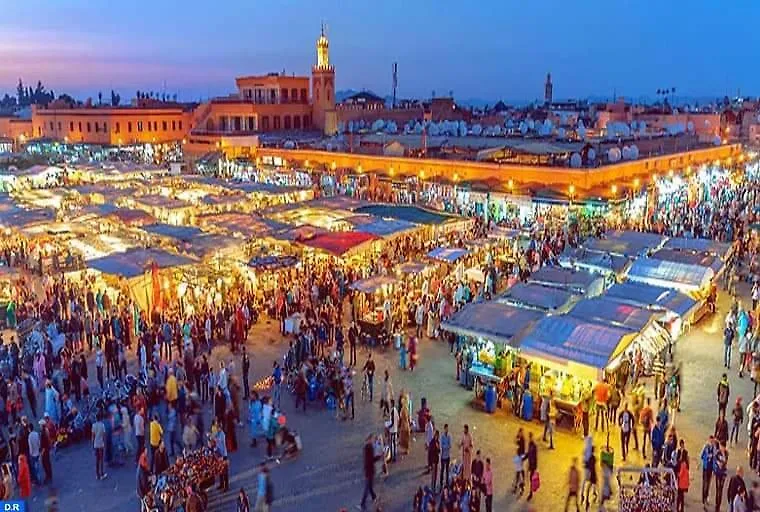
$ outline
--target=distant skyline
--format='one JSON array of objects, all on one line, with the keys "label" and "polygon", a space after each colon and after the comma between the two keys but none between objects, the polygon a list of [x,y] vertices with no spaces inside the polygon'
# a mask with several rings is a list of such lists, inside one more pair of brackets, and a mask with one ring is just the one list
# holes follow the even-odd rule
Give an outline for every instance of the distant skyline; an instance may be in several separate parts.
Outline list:
[{"label": "distant skyline", "polygon": [[576,4],[554,0],[527,3],[517,0],[468,3],[450,0],[359,2],[288,0],[268,2],[233,0],[210,3],[199,0],[135,0],[116,4],[102,0],[27,0],[4,5],[0,21],[0,94],[14,94],[19,76],[30,86],[41,80],[47,88],[85,98],[117,90],[125,102],[139,90],[178,93],[180,100],[190,101],[234,92],[234,77],[278,71],[308,76],[315,57],[314,45],[322,20],[327,24],[332,64],[336,67],[337,89],[369,89],[383,96],[391,92],[391,64],[399,64],[399,97],[429,97],[434,90],[439,97],[453,91],[455,98],[529,101],[542,97],[546,72],[552,72],[555,99],[595,96],[655,97],[656,88],[675,87],[679,96],[711,97],[760,94],[760,70],[756,65],[760,34],[755,25],[760,16],[759,2],[673,2],[585,0]]}]

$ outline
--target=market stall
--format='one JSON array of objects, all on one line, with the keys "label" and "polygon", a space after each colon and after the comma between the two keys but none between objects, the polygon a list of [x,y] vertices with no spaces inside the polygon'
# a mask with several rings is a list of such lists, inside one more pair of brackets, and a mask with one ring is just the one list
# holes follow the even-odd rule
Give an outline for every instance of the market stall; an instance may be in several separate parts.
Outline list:
[{"label": "market stall", "polygon": [[696,265],[652,258],[640,258],[634,261],[627,274],[628,280],[641,283],[673,289],[686,293],[698,300],[705,299],[709,293],[711,284],[715,275],[712,268]]},{"label": "market stall", "polygon": [[704,306],[704,301],[699,301],[684,293],[667,288],[636,282],[629,281],[615,284],[606,291],[604,297],[622,303],[635,305],[662,312],[663,316],[661,321],[666,325],[671,336],[675,340],[680,336],[684,328],[698,321]]},{"label": "market stall", "polygon": [[317,250],[330,255],[343,258],[361,254],[363,252],[371,250],[372,244],[379,239],[377,236],[367,233],[354,231],[348,232],[330,232],[319,234],[307,239],[302,240],[298,243],[306,247]]},{"label": "market stall", "polygon": [[632,258],[643,256],[662,247],[668,238],[657,234],[634,231],[611,231],[606,233],[603,238],[589,238],[582,245],[582,247],[594,251]]},{"label": "market stall", "polygon": [[354,228],[363,232],[372,234],[387,240],[393,239],[404,235],[411,234],[420,229],[417,225],[407,221],[396,219],[379,218],[371,216],[355,216],[345,219],[354,226]]},{"label": "market stall", "polygon": [[651,257],[661,260],[687,264],[710,268],[713,272],[716,279],[722,275],[726,267],[726,262],[718,256],[710,253],[685,250],[680,250],[664,248],[653,253]]},{"label": "market stall", "polygon": [[467,256],[471,253],[468,249],[456,247],[439,247],[430,251],[427,255],[428,258],[450,264],[454,264],[459,260]]},{"label": "market stall", "polygon": [[615,280],[622,279],[631,264],[631,260],[628,257],[610,253],[591,250],[586,248],[573,248],[568,246],[559,257],[559,262],[562,267],[584,270],[593,273],[600,274],[611,280]]},{"label": "market stall", "polygon": [[667,240],[664,245],[663,248],[681,251],[704,253],[710,254],[719,258],[724,261],[728,261],[734,251],[734,244],[709,239],[697,238],[674,237]]},{"label": "market stall", "polygon": [[528,282],[550,287],[555,287],[564,289],[568,291],[589,297],[597,296],[603,292],[605,285],[605,280],[602,276],[593,274],[584,270],[567,269],[562,267],[544,266],[529,276]]},{"label": "market stall", "polygon": [[579,296],[560,288],[551,287],[530,283],[524,283],[518,282],[512,286],[496,300],[502,303],[529,309],[534,309],[545,312],[555,314],[566,312],[579,297]]},{"label": "market stall", "polygon": [[470,303],[456,313],[452,317],[441,324],[441,329],[459,337],[458,343],[462,348],[462,364],[461,383],[467,387],[473,387],[477,398],[481,398],[481,392],[487,389],[489,384],[494,387],[486,399],[486,410],[493,413],[493,407],[489,400],[495,400],[504,393],[506,387],[502,385],[502,380],[516,365],[517,355],[513,339],[544,315],[540,312],[516,307],[496,302]]},{"label": "market stall", "polygon": [[127,200],[127,204],[131,205],[148,213],[157,219],[170,224],[176,225],[192,223],[193,217],[195,213],[195,207],[190,203],[177,199],[158,194],[152,194],[135,197]]},{"label": "market stall", "polygon": [[365,279],[358,280],[350,284],[349,288],[357,292],[352,301],[354,314],[361,331],[377,339],[383,335],[391,335],[393,326],[392,319],[385,309],[385,301],[391,301],[394,287],[399,281],[393,277],[389,276],[378,275]]}]

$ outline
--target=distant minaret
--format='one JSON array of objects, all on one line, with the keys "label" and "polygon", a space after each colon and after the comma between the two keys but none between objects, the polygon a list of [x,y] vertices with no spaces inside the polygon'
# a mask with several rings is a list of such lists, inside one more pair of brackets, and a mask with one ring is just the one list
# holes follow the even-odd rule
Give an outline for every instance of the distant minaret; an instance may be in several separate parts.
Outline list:
[{"label": "distant minaret", "polygon": [[317,58],[316,64],[312,68],[312,106],[313,110],[312,121],[314,126],[322,130],[327,134],[332,134],[336,131],[337,122],[335,116],[335,70],[329,60],[329,43],[325,33],[325,28],[323,23],[320,35],[316,42]]},{"label": "distant minaret", "polygon": [[551,74],[547,73],[545,85],[545,104],[549,105],[552,103],[553,89]]}]

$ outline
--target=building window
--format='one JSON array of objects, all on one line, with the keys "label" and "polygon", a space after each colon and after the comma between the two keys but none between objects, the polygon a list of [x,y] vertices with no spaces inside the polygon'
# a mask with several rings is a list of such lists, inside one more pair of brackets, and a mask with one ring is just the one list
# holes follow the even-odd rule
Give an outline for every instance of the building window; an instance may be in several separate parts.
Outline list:
[{"label": "building window", "polygon": [[293,118],[293,128],[296,130],[300,130],[301,126],[301,117],[297,115],[296,114]]},{"label": "building window", "polygon": [[262,119],[262,131],[269,131],[270,128],[269,123],[269,117],[267,116],[263,116]]},{"label": "building window", "polygon": [[240,116],[235,116],[233,119],[234,127],[234,131],[238,131],[236,132],[242,131],[242,117]]},{"label": "building window", "polygon": [[292,88],[290,93],[291,99],[292,102],[294,103],[298,102],[298,89],[294,88]]},{"label": "building window", "polygon": [[288,89],[282,89],[281,92],[281,103],[288,103],[289,95]]},{"label": "building window", "polygon": [[49,122],[49,126],[51,131],[54,131],[54,124],[51,120],[51,122]]},{"label": "building window", "polygon": [[280,130],[281,125],[280,124],[280,117],[278,116],[274,116],[273,119],[273,128],[275,131]]},{"label": "building window", "polygon": [[91,123],[89,122],[86,123],[87,131],[89,134],[91,131]]},{"label": "building window", "polygon": [[128,122],[127,125],[127,129],[128,133],[131,133],[132,131],[132,122]]},{"label": "building window", "polygon": [[165,133],[167,130],[167,121],[162,121],[162,129]]},{"label": "building window", "polygon": [[331,90],[328,88],[327,87],[326,94],[326,98],[328,102],[331,101]]},{"label": "building window", "polygon": [[176,120],[172,120],[172,131],[176,131]]},{"label": "building window", "polygon": [[100,127],[98,122],[95,122],[95,132],[98,133],[100,132]]},{"label": "building window", "polygon": [[287,115],[285,116],[284,117],[284,129],[286,130],[290,130],[291,128],[291,116]]},{"label": "building window", "polygon": [[72,132],[74,131],[74,123],[72,122],[70,122],[69,131]]},{"label": "building window", "polygon": [[255,126],[255,121],[253,116],[249,116],[247,119],[247,130],[249,131],[253,131],[256,129]]},{"label": "building window", "polygon": [[137,124],[137,130],[138,132],[142,132],[143,130],[143,123],[142,121],[138,121]]},{"label": "building window", "polygon": [[115,127],[115,133],[120,133],[120,123],[118,122],[116,122]]},{"label": "building window", "polygon": [[107,122],[104,122],[103,127],[103,131],[106,133],[108,133],[108,127]]},{"label": "building window", "polygon": [[80,122],[78,122],[78,130],[81,134],[82,130],[82,123]]},{"label": "building window", "polygon": [[300,92],[300,95],[301,103],[307,103],[307,90],[306,88],[302,88]]},{"label": "building window", "polygon": [[60,122],[58,122],[58,130],[59,132],[62,131],[62,123]]},{"label": "building window", "polygon": [[182,131],[183,127],[183,123],[180,119],[179,124],[179,130]]},{"label": "building window", "polygon": [[303,127],[304,129],[308,129],[310,126],[310,119],[309,115],[304,115],[303,118]]},{"label": "building window", "polygon": [[270,103],[275,103],[276,101],[276,90],[274,89],[270,89]]}]

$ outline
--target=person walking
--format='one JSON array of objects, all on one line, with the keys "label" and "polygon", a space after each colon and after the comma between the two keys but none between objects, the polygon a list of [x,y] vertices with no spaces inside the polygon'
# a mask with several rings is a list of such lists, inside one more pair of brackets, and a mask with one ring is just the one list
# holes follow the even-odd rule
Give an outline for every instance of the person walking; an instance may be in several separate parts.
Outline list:
[{"label": "person walking", "polygon": [[271,486],[269,479],[269,472],[266,464],[262,462],[259,467],[259,472],[257,476],[257,496],[254,509],[255,512],[269,512],[269,504],[270,500],[268,494],[270,492]]},{"label": "person walking", "polygon": [[730,388],[727,376],[724,372],[721,379],[718,384],[717,389],[717,393],[718,411],[720,415],[721,411],[725,416],[727,405],[729,400],[730,392]]},{"label": "person walking", "polygon": [[677,499],[676,512],[684,512],[685,496],[689,488],[689,467],[687,462],[681,462],[677,468]]},{"label": "person walking", "polygon": [[715,511],[720,512],[724,486],[727,473],[728,454],[725,444],[721,444],[719,449],[716,453],[713,460],[713,472],[715,479]]},{"label": "person walking", "polygon": [[717,440],[720,444],[727,444],[729,439],[728,424],[726,420],[723,412],[721,412],[716,422],[714,431],[714,435]]},{"label": "person walking", "polygon": [[96,461],[96,478],[99,480],[106,478],[106,474],[103,468],[104,463],[105,441],[105,426],[100,415],[99,415],[96,422],[91,426],[91,434]]},{"label": "person walking", "polygon": [[375,466],[376,457],[375,454],[373,440],[373,436],[369,435],[365,441],[363,452],[363,463],[365,484],[360,507],[363,511],[365,508],[367,498],[369,495],[374,503],[378,500],[374,490]]},{"label": "person walking", "polygon": [[151,472],[155,474],[155,461],[153,456],[163,438],[164,432],[163,428],[160,423],[158,414],[154,414],[153,418],[149,426],[150,459],[151,465]]},{"label": "person walking", "polygon": [[483,474],[483,484],[485,495],[485,506],[486,512],[493,512],[493,472],[490,458],[487,457]]},{"label": "person walking", "polygon": [[441,451],[440,456],[440,489],[442,489],[448,484],[449,480],[450,458],[450,451],[452,444],[451,437],[448,430],[448,424],[444,424],[443,433],[440,437],[440,447]]},{"label": "person walking", "polygon": [[651,442],[651,437],[654,415],[651,406],[651,399],[647,397],[646,403],[639,413],[639,421],[641,424],[643,429],[642,442],[642,457],[646,460],[646,448],[648,440]]},{"label": "person walking", "polygon": [[431,489],[435,492],[438,473],[440,455],[441,451],[440,446],[440,434],[438,430],[435,430],[433,437],[428,446],[428,467],[431,473]]},{"label": "person walking", "polygon": [[714,436],[710,435],[702,450],[700,457],[702,468],[702,504],[706,507],[709,496],[711,480],[712,480],[714,460],[716,449],[716,442]]},{"label": "person walking", "polygon": [[577,467],[578,459],[574,456],[568,475],[568,493],[565,504],[565,512],[567,512],[570,501],[574,498],[575,504],[576,512],[580,512],[578,500],[580,478],[580,474]]},{"label": "person walking", "polygon": [[528,479],[530,491],[527,499],[529,502],[532,498],[534,493],[534,480],[537,476],[537,447],[533,439],[533,433],[529,431],[528,438],[528,448],[525,457],[528,464]]},{"label": "person walking", "polygon": [[245,488],[241,488],[237,497],[236,504],[236,512],[251,512],[250,503],[249,499],[244,489]]},{"label": "person walking", "polygon": [[586,504],[586,511],[588,511],[590,506],[590,494],[592,487],[594,492],[594,500],[596,501],[598,494],[597,488],[598,476],[597,477],[596,458],[593,446],[592,447],[590,456],[587,463],[588,467],[588,481],[589,485],[586,489],[584,500]]},{"label": "person walking", "polygon": [[367,379],[369,392],[369,401],[372,402],[373,400],[373,382],[375,370],[375,364],[372,358],[372,354],[370,351],[368,358],[363,367],[363,371],[365,374]]},{"label": "person walking", "polygon": [[[241,361],[242,377],[244,393],[244,399],[247,400],[250,398],[249,375],[250,367],[250,360],[248,355],[246,351],[246,347],[243,345],[242,350]],[[240,491],[244,494],[243,490]]]},{"label": "person walking", "polygon": [[472,452],[474,448],[474,443],[473,438],[469,431],[469,427],[466,423],[463,428],[463,434],[459,444],[462,451],[463,476],[465,481],[469,481],[471,477],[472,456]]},{"label": "person walking", "polygon": [[272,376],[273,382],[272,403],[275,408],[279,409],[281,405],[280,401],[281,395],[282,374],[282,370],[276,360],[273,364],[273,369]]},{"label": "person walking", "polygon": [[737,467],[735,475],[730,478],[727,491],[727,500],[730,512],[734,510],[734,501],[737,495],[741,494],[746,497],[746,485],[743,478],[743,467]]},{"label": "person walking", "polygon": [[[734,330],[733,325],[728,321],[733,317],[727,317],[726,324],[723,334],[724,334],[724,366],[726,369],[730,369],[732,345],[734,337]],[[729,311],[729,315],[731,314]]]},{"label": "person walking", "polygon": [[135,460],[139,462],[140,456],[145,448],[145,429],[144,408],[135,413],[133,420],[134,429],[137,445]]},{"label": "person walking", "polygon": [[632,412],[628,409],[628,405],[627,401],[624,405],[624,409],[620,413],[617,420],[621,430],[621,445],[622,459],[625,463],[628,453],[631,434],[634,424],[634,417]]},{"label": "person walking", "polygon": [[389,433],[390,441],[391,459],[394,463],[397,459],[399,421],[399,416],[397,408],[395,406],[395,399],[390,399],[390,409],[389,420],[385,423]]},{"label": "person walking", "polygon": [[733,419],[731,431],[729,438],[730,442],[737,444],[739,440],[739,434],[740,428],[744,420],[744,409],[741,397],[737,397],[735,405],[732,411],[732,417]]}]

